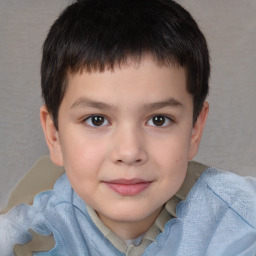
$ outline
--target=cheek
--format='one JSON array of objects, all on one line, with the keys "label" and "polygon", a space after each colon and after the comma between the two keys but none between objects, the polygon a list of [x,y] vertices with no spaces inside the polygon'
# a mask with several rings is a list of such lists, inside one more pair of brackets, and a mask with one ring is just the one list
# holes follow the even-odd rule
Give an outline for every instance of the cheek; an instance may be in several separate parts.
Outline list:
[{"label": "cheek", "polygon": [[66,148],[64,157],[65,161],[64,164],[67,176],[73,188],[76,192],[83,200],[89,204],[91,204],[91,199],[92,193],[97,187],[100,173],[105,160],[106,148],[103,144],[93,143],[89,140],[80,141],[76,143],[70,143],[68,148]]},{"label": "cheek", "polygon": [[185,133],[179,132],[180,133],[173,134],[160,140],[156,140],[153,142],[151,147],[153,152],[152,154],[156,156],[160,162],[164,163],[167,165],[177,164],[188,161],[189,150],[190,146],[190,141],[189,137],[190,136]]},{"label": "cheek", "polygon": [[158,167],[157,167],[160,172],[159,175],[161,176],[164,186],[168,187],[172,190],[178,189],[183,182],[185,177],[188,163],[189,149],[190,146],[189,133],[185,133],[181,131],[173,134],[164,140],[160,141],[155,145],[153,154],[154,156],[154,160]]},{"label": "cheek", "polygon": [[72,176],[77,176],[77,178],[97,173],[100,166],[105,159],[106,154],[107,150],[107,143],[101,142],[96,140],[80,136],[72,136],[65,140],[62,145],[64,162],[65,169],[68,174],[72,174]]}]

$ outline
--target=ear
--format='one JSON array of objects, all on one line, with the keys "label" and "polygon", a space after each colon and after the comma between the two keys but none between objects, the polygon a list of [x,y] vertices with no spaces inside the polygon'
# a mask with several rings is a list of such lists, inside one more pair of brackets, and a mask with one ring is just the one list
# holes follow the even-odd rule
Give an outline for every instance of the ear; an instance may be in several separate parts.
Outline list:
[{"label": "ear", "polygon": [[199,146],[203,132],[204,128],[207,118],[209,110],[209,106],[208,102],[205,101],[203,105],[203,107],[192,130],[190,145],[189,158],[189,160],[192,160],[198,152]]},{"label": "ear", "polygon": [[40,112],[40,118],[41,124],[45,137],[46,142],[48,146],[50,154],[50,157],[53,163],[57,165],[62,166],[63,164],[63,157],[61,147],[58,130],[56,128],[52,119],[51,115],[48,111],[47,107],[45,105],[41,107]]}]

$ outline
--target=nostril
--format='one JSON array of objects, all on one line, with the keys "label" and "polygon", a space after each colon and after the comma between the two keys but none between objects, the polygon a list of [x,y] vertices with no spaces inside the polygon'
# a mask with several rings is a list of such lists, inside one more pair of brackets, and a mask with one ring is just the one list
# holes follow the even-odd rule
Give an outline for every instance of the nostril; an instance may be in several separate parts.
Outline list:
[{"label": "nostril", "polygon": [[140,164],[142,161],[142,159],[138,159],[134,161],[129,161],[125,160],[127,161],[120,159],[115,162],[118,164],[126,164],[124,163],[129,164]]}]

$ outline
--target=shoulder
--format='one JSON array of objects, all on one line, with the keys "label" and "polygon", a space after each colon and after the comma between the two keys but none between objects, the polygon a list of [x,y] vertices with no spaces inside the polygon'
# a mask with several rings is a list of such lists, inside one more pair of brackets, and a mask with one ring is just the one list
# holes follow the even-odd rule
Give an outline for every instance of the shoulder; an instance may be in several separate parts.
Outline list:
[{"label": "shoulder", "polygon": [[32,205],[35,196],[40,193],[44,191],[52,190],[55,183],[58,179],[64,172],[63,167],[60,167],[53,164],[48,156],[44,156],[39,159],[35,163],[28,172],[20,181],[17,185],[12,191],[8,200],[8,203],[5,209],[0,212],[1,213],[5,213],[15,206],[23,203],[27,204]]},{"label": "shoulder", "polygon": [[206,169],[200,177],[198,182],[203,182],[211,193],[225,204],[237,214],[241,216],[241,218],[255,228],[256,228],[256,217],[255,219],[256,211],[256,178],[250,177],[243,177],[233,173],[221,170],[216,168],[211,167]]}]

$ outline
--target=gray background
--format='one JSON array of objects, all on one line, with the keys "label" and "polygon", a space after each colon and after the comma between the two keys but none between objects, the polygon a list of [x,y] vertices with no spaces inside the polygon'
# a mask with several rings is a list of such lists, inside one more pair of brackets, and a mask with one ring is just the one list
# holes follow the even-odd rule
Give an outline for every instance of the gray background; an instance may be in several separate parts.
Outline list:
[{"label": "gray background", "polygon": [[[207,38],[211,52],[212,66],[211,91],[208,101],[210,102],[210,113],[198,156],[196,160],[242,174],[256,176],[256,135],[256,66],[256,0],[179,0],[178,2],[188,9],[196,19]],[[56,18],[59,13],[70,1],[66,0],[0,0],[0,137],[0,208],[2,208],[11,189],[27,171],[40,156],[48,153],[40,126],[39,115],[39,109],[42,103],[40,95],[40,68],[41,46],[49,27]]]}]

